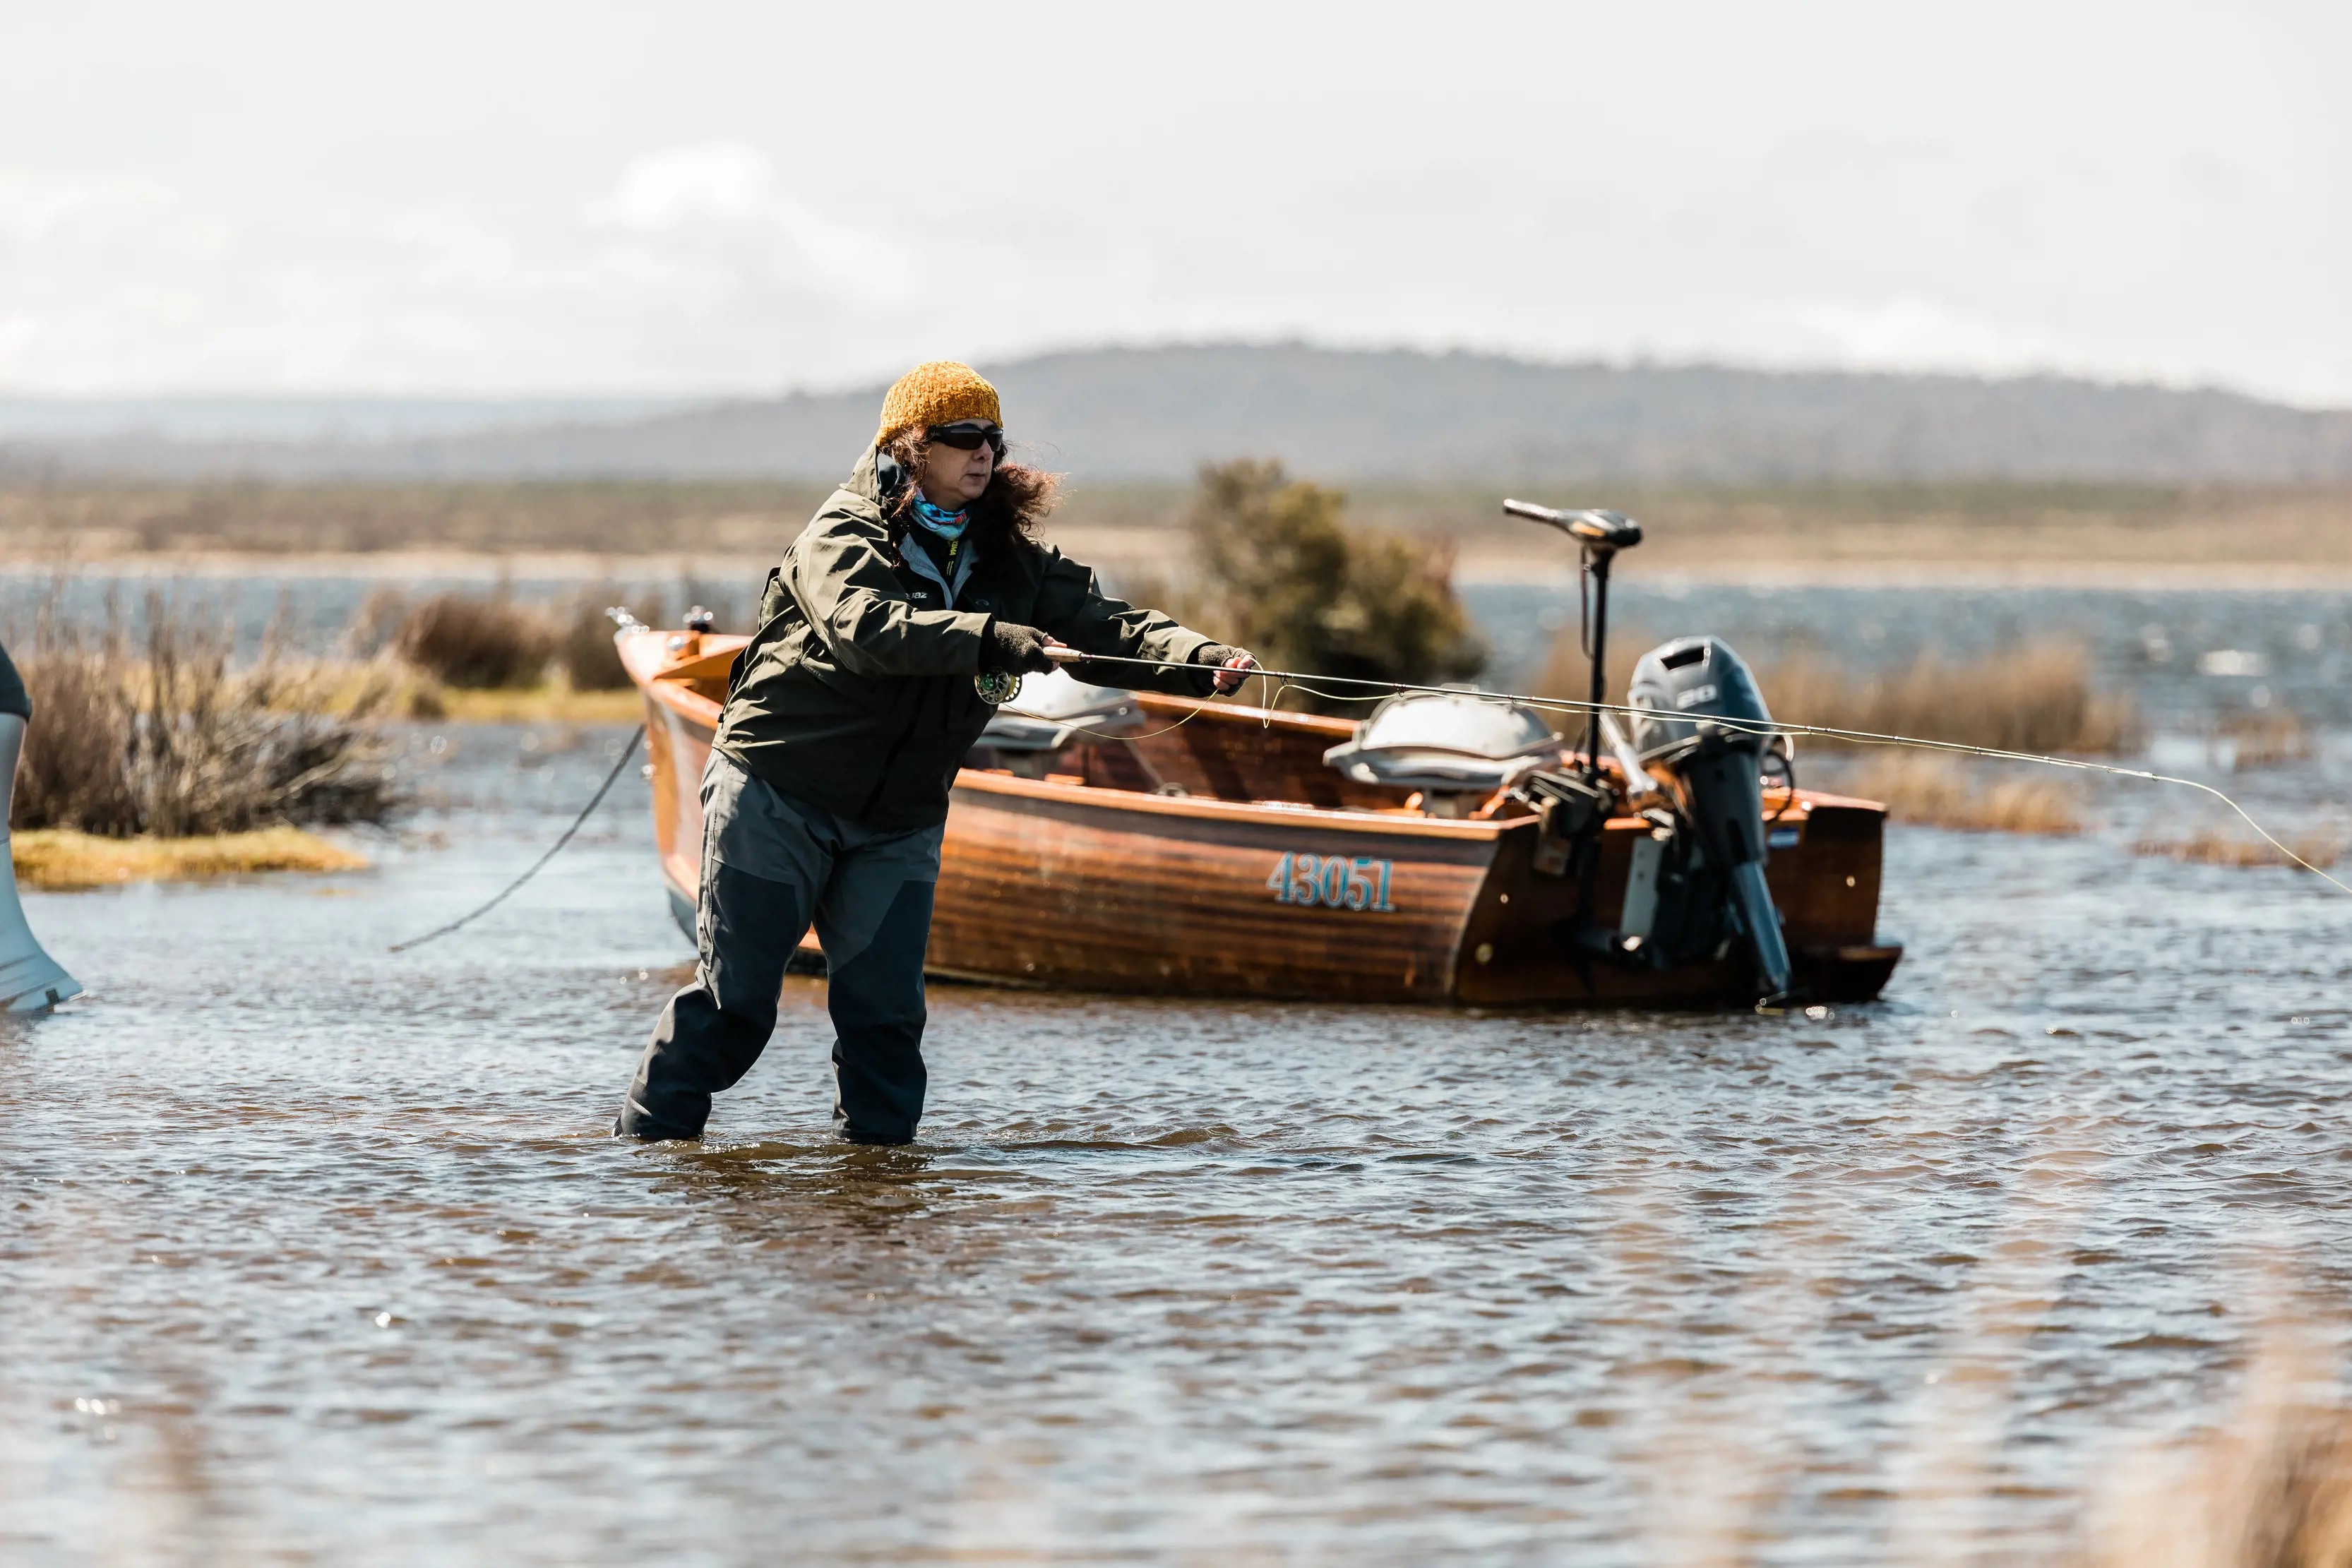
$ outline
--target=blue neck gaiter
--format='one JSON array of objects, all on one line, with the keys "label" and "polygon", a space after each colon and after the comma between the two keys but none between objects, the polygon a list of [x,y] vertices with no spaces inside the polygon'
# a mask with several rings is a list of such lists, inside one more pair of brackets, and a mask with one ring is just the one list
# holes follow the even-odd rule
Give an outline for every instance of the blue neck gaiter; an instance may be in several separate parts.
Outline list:
[{"label": "blue neck gaiter", "polygon": [[953,541],[960,539],[968,527],[970,517],[969,510],[950,512],[929,502],[927,497],[918,495],[914,501],[915,517],[928,530],[944,539]]}]

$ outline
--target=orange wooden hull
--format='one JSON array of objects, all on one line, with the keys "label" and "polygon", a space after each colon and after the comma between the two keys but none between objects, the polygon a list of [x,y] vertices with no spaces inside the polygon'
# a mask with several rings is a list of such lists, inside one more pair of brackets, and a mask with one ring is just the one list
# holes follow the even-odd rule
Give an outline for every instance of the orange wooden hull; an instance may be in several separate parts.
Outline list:
[{"label": "orange wooden hull", "polygon": [[[1321,751],[1350,732],[1338,721],[1142,695],[1136,706],[1170,727],[1129,743],[1083,748],[1082,772],[1034,778],[966,768],[953,788],[927,967],[938,976],[989,983],[1108,991],[1464,1005],[1713,1005],[1753,995],[1737,957],[1664,971],[1576,959],[1554,931],[1576,914],[1576,882],[1535,872],[1535,821],[1442,821],[1387,809],[1320,763]],[[1772,853],[1767,873],[1801,977],[1816,995],[1853,1000],[1876,994],[1901,951],[1874,942],[1883,808],[1809,792],[1784,806],[1798,842]],[[718,721],[727,664],[742,638],[646,632],[622,639],[623,656],[645,695],[657,846],[673,907],[690,930],[703,837],[698,785]],[[1604,831],[1594,890],[1598,921],[1614,920],[1643,821],[1625,818]]]}]

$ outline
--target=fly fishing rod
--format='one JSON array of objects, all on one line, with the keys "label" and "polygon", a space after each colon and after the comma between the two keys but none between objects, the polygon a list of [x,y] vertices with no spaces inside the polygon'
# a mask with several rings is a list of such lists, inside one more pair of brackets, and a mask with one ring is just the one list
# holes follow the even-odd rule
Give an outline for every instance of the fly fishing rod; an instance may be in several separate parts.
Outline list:
[{"label": "fly fishing rod", "polygon": [[[1773,720],[1763,724],[1723,716],[1700,721],[1721,731],[1759,737],[1807,736],[1860,745],[1905,747],[2040,766],[2183,787],[2202,792],[2226,806],[2284,858],[2350,896],[2352,889],[2284,844],[2230,795],[2200,780],[2087,760],[1903,735]],[[1427,694],[1469,698],[1588,716],[1588,735],[1596,733],[1601,715],[1656,718],[1657,710],[1601,700],[1546,697],[1517,693],[1477,691],[1450,686],[1254,668],[1244,674],[1275,685],[1263,707],[1276,712],[1284,691],[1294,688],[1333,702],[1375,702],[1397,695]],[[1043,653],[1058,664],[1113,664],[1202,674],[1204,667],[1178,661],[1092,654],[1060,645],[1049,645]],[[1322,688],[1333,685],[1371,689],[1361,695],[1332,692]],[[1593,766],[1593,752],[1587,751],[1588,767]]]}]

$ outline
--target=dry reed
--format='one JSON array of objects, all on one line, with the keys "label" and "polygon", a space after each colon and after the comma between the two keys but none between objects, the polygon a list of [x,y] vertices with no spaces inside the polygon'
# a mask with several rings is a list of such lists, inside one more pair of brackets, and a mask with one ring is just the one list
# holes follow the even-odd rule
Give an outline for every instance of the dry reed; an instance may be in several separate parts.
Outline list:
[{"label": "dry reed", "polygon": [[[621,591],[606,583],[580,591],[560,622],[556,638],[556,662],[572,689],[581,693],[625,690],[633,685],[617,653],[614,634],[615,628],[604,610],[621,601]],[[634,610],[647,625],[661,625],[665,615],[661,600],[657,597],[639,600]]]},{"label": "dry reed", "polygon": [[2344,1568],[2352,1563],[2352,1415],[2307,1351],[2265,1345],[2231,1416],[2220,1429],[2189,1439],[2142,1447],[2096,1489],[2084,1512],[2078,1568]]},{"label": "dry reed", "polygon": [[371,660],[274,661],[268,694],[276,712],[362,718],[378,715],[415,719],[437,719],[447,716],[454,694],[433,676],[384,654]]},{"label": "dry reed", "polygon": [[[2173,859],[2183,862],[2240,868],[2294,866],[2295,862],[2265,841],[2206,831],[2180,840],[2147,839],[2135,842],[2132,852],[2144,857]],[[2326,870],[2337,864],[2345,846],[2341,837],[2318,833],[2303,833],[2285,841],[2293,854],[2310,866]]]},{"label": "dry reed", "polygon": [[1885,802],[1891,821],[1964,831],[2062,835],[2082,830],[2080,790],[2056,779],[2011,775],[1951,756],[1913,752],[1876,752],[1831,775],[1835,789]]},{"label": "dry reed", "polygon": [[488,598],[444,592],[409,609],[401,620],[392,643],[400,658],[452,687],[469,689],[528,688],[540,683],[558,648],[558,634],[546,614],[517,605],[503,594]]},{"label": "dry reed", "polygon": [[391,584],[378,583],[368,591],[341,639],[341,653],[347,660],[364,661],[387,653],[411,608],[406,591]]},{"label": "dry reed", "polygon": [[[522,692],[541,688],[551,670],[573,695],[627,691],[633,685],[618,656],[606,608],[624,598],[620,589],[605,582],[581,590],[565,604],[549,611],[518,605],[502,593],[488,597],[449,592],[401,610],[391,646],[402,660],[452,689],[477,692]],[[649,625],[664,620],[663,600],[639,595],[633,608]],[[688,599],[728,597],[699,593],[690,581],[683,586]],[[360,623],[369,623],[370,609],[363,605]],[[367,652],[363,642],[356,642],[353,651]],[[385,610],[378,605],[373,616],[380,621]],[[462,706],[444,700],[445,709]]]},{"label": "dry reed", "polygon": [[361,663],[331,660],[281,664],[269,687],[269,699],[276,712],[363,718],[371,715],[463,723],[626,723],[642,718],[642,702],[633,685],[617,690],[580,690],[562,679],[521,688],[454,688],[429,674],[389,657]]},{"label": "dry reed", "polygon": [[[2073,643],[2042,643],[1976,661],[1956,662],[1930,653],[1891,675],[1853,672],[1803,651],[1775,657],[1769,651],[1750,660],[1769,707],[1780,720],[2036,753],[2116,756],[2137,748],[2142,733],[2129,697],[2100,692],[2093,684],[2087,653]],[[1576,698],[1585,695],[1590,664],[1580,648],[1578,629],[1570,625],[1557,635],[1535,689],[1542,695]],[[1612,633],[1607,690],[1621,699],[1640,653],[1665,640],[1629,627]]]},{"label": "dry reed", "polygon": [[2315,752],[2311,734],[2299,716],[2283,706],[2265,709],[2239,709],[2224,714],[2215,726],[2215,733],[2229,743],[2229,762],[2233,772],[2307,760]]},{"label": "dry reed", "polygon": [[267,653],[251,671],[230,673],[230,632],[151,593],[144,629],[135,636],[113,605],[96,627],[68,621],[54,596],[37,612],[20,663],[35,709],[18,770],[11,822],[20,829],[62,828],[118,839],[143,835],[171,838],[241,832],[283,825],[381,821],[395,805],[394,780],[371,716],[383,709],[388,694],[357,694],[342,715],[299,711],[295,676]]},{"label": "dry reed", "polygon": [[1771,662],[1759,672],[1775,716],[1790,721],[2025,752],[2102,756],[2135,750],[2142,736],[2135,707],[2126,696],[2099,693],[2092,684],[2086,650],[2072,643],[2041,643],[1976,661],[1957,664],[1930,653],[1894,675],[1858,675],[1817,657],[1801,654]]}]

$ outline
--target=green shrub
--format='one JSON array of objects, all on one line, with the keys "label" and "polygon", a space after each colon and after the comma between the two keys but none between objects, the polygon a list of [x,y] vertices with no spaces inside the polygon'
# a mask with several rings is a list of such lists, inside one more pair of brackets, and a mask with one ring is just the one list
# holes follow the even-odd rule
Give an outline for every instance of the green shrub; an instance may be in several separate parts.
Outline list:
[{"label": "green shrub", "polygon": [[[1288,476],[1280,462],[1245,459],[1203,468],[1191,524],[1200,573],[1194,624],[1213,636],[1248,647],[1266,667],[1370,681],[1433,684],[1466,679],[1484,668],[1486,654],[1451,585],[1452,549],[1393,533],[1344,524],[1344,492]],[[1293,692],[1284,704],[1360,715],[1364,706]]]}]

